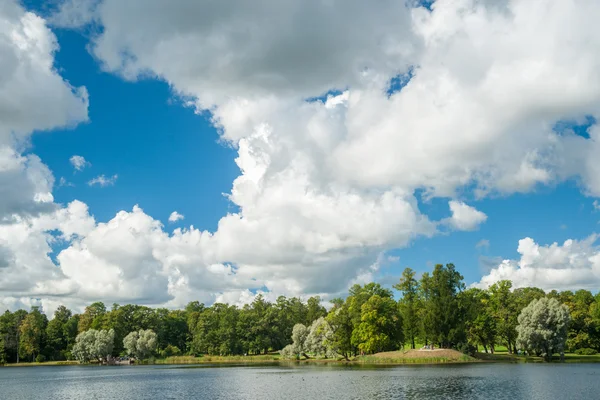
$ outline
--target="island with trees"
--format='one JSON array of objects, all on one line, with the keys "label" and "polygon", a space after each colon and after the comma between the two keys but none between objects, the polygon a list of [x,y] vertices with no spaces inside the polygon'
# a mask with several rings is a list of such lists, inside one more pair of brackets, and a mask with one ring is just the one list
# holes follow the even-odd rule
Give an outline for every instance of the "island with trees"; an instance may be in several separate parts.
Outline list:
[{"label": "island with trees", "polygon": [[513,288],[511,281],[499,281],[487,289],[467,288],[454,264],[438,265],[418,278],[411,268],[405,269],[393,291],[376,283],[352,286],[346,298],[333,299],[328,310],[317,296],[303,300],[281,296],[271,303],[260,294],[244,307],[218,303],[209,306],[193,301],[180,310],[133,305],[113,304],[110,310],[100,301],[86,307],[84,313],[78,314],[61,305],[50,319],[37,306],[29,310],[7,311],[0,315],[0,365],[32,363],[114,363],[124,359],[145,363],[183,363],[231,361],[333,361],[375,363],[440,362],[468,362],[480,360],[560,360],[571,357],[581,360],[598,361],[594,355],[600,350],[600,296],[587,290],[546,292],[536,287]]}]

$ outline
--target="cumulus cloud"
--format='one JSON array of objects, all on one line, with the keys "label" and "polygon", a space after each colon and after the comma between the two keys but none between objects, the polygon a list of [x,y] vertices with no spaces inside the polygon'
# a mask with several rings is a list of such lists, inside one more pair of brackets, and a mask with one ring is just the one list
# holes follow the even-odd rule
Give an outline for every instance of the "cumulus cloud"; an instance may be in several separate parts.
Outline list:
[{"label": "cumulus cloud", "polygon": [[74,88],[61,78],[53,66],[54,54],[58,48],[55,35],[46,27],[44,20],[33,14],[26,11],[14,1],[5,1],[0,8],[0,190],[0,222],[12,221],[16,216],[33,215],[42,212],[51,212],[54,207],[51,194],[54,179],[50,171],[35,154],[21,154],[28,142],[30,134],[35,130],[45,130],[63,126],[68,126],[87,120],[87,110],[88,100],[85,88]]},{"label": "cumulus cloud", "polygon": [[487,274],[481,280],[476,286],[483,287],[488,287],[499,280],[507,279],[512,281],[515,287],[535,286],[547,290],[574,290],[584,288],[595,291],[600,285],[600,248],[597,243],[598,235],[594,234],[585,239],[580,241],[569,239],[562,244],[554,243],[542,246],[529,237],[520,240],[517,250],[521,258],[517,260],[504,260]]},{"label": "cumulus cloud", "polygon": [[487,215],[484,213],[460,201],[453,200],[448,203],[452,214],[450,218],[446,219],[446,223],[455,229],[469,231],[477,229],[481,224],[487,220]]},{"label": "cumulus cloud", "polygon": [[88,185],[91,186],[97,186],[101,187],[114,186],[118,178],[118,175],[116,174],[112,176],[108,176],[108,177],[103,174],[102,174],[88,181]]},{"label": "cumulus cloud", "polygon": [[91,166],[91,163],[88,161],[82,156],[76,155],[72,155],[74,156],[70,157],[69,161],[73,167],[76,171],[80,171],[87,167]]},{"label": "cumulus cloud", "polygon": [[[240,172],[227,196],[240,211],[223,216],[215,233],[188,229],[166,235],[160,223],[136,208],[73,238],[71,246],[61,252],[56,276],[44,278],[62,293],[73,292],[80,298],[102,296],[145,302],[177,303],[201,293],[208,298],[246,299],[250,288],[265,288],[270,294],[337,293],[355,280],[367,276],[383,252],[410,244],[414,237],[434,235],[440,222],[461,230],[475,230],[487,215],[461,202],[450,200],[452,215],[448,221],[430,221],[419,209],[415,191],[427,197],[457,198],[465,190],[478,197],[526,192],[569,179],[578,179],[585,194],[600,195],[600,130],[594,125],[588,130],[589,138],[552,130],[556,122],[596,115],[600,104],[600,54],[596,51],[600,38],[595,28],[600,6],[597,2],[516,0],[508,2],[437,0],[431,9],[406,7],[406,2],[387,0],[375,7],[363,1],[238,1],[234,5],[208,1],[106,0],[73,13],[62,26],[79,26],[91,19],[100,26],[89,47],[105,70],[130,80],[156,78],[164,80],[198,112],[209,111],[223,141],[237,149]],[[65,125],[65,120],[82,120],[87,100],[84,90],[69,88],[51,68],[56,43],[49,32],[42,29],[51,40],[29,47],[23,58],[42,62],[58,89],[58,105],[32,108],[48,127]],[[30,190],[40,204],[48,204],[48,192],[43,185]],[[42,101],[27,78],[10,84],[23,84],[32,101]],[[390,94],[389,83],[403,73],[404,86]],[[27,118],[5,131],[32,131]],[[40,30],[17,29],[18,44]],[[27,13],[26,23],[42,27],[44,21]],[[15,62],[2,56],[1,68]]]},{"label": "cumulus cloud", "polygon": [[56,37],[47,27],[44,20],[32,13],[26,12],[15,0],[3,1],[0,11],[0,96],[0,144],[18,144],[22,146],[33,130],[44,130],[71,125],[87,120],[88,95],[84,87],[74,88],[59,75],[54,68],[54,54],[58,49]]},{"label": "cumulus cloud", "polygon": [[84,87],[74,88],[60,76],[54,67],[54,55],[58,48],[56,37],[47,27],[43,19],[26,11],[16,1],[4,1],[0,8],[0,228],[0,304],[25,304],[33,297],[41,297],[59,293],[67,293],[68,289],[60,284],[63,277],[50,258],[51,242],[63,239],[55,236],[50,232],[63,229],[64,238],[74,236],[90,225],[82,221],[76,221],[79,217],[79,205],[75,203],[63,208],[53,202],[52,190],[54,183],[54,176],[36,154],[24,153],[33,131],[72,126],[87,119],[88,96]]},{"label": "cumulus cloud", "polygon": [[180,214],[176,211],[173,211],[170,215],[168,219],[169,222],[173,223],[184,219],[184,215]]}]

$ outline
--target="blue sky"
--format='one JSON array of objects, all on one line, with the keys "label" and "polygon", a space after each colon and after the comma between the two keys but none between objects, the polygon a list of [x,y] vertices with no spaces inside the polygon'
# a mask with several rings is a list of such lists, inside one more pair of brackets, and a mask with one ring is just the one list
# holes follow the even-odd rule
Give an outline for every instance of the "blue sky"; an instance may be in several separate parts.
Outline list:
[{"label": "blue sky", "polygon": [[[0,259],[5,254],[14,276],[26,268],[37,286],[0,280],[0,300],[11,308],[38,300],[50,308],[63,301],[77,307],[96,299],[179,306],[189,300],[247,302],[253,294],[342,296],[349,284],[371,280],[392,283],[406,266],[423,273],[437,263],[455,263],[468,284],[487,285],[497,279],[511,279],[519,286],[567,289],[600,282],[599,250],[592,235],[597,231],[598,215],[594,202],[600,194],[595,161],[600,148],[595,128],[600,95],[593,90],[593,67],[568,72],[572,64],[550,48],[587,53],[585,29],[574,31],[571,43],[560,40],[561,24],[544,26],[544,18],[578,20],[593,12],[565,4],[562,10],[538,10],[539,16],[520,1],[508,6],[512,14],[469,1],[464,15],[448,1],[428,2],[425,8],[390,5],[381,10],[361,7],[340,10],[334,19],[325,7],[308,7],[300,14],[283,4],[276,11],[268,0],[240,15],[199,2],[191,8],[134,0],[126,7],[113,0],[15,2],[11,28],[20,33],[25,9],[36,13],[45,27],[30,42],[56,39],[59,51],[42,53],[52,58],[52,68],[39,64],[40,74],[23,66],[31,82],[58,81],[67,92],[84,86],[89,96],[84,112],[49,95],[41,99],[49,109],[62,107],[72,117],[47,122],[22,103],[37,128],[19,133],[30,142],[24,148],[3,137],[1,132],[18,132],[19,125],[0,127],[0,144],[29,160],[38,156],[54,177],[52,215],[7,214],[3,219],[16,222],[0,232]],[[30,181],[35,199],[46,192],[35,166],[22,164],[22,178]],[[538,37],[530,37],[519,19],[507,15],[527,15],[532,25],[545,27]],[[500,31],[510,31],[523,41],[523,48],[507,48]],[[545,64],[556,78],[551,82],[542,74],[520,72]],[[112,186],[89,185],[92,178],[118,176]],[[29,235],[21,244],[8,239],[29,223]],[[29,49],[6,37],[7,48],[26,56]],[[78,172],[68,160],[76,154],[90,164]],[[271,12],[290,20],[289,25],[268,22]],[[452,36],[440,27],[448,25],[465,35]],[[527,52],[528,40],[538,40],[539,50]],[[180,221],[167,221],[174,210],[186,217]],[[487,49],[478,48],[480,37],[490,43]],[[304,17],[316,21],[310,30],[303,22]],[[488,22],[465,18],[469,13]],[[34,247],[38,258],[26,257]],[[436,34],[441,46],[428,39]]]},{"label": "blue sky", "polygon": [[[239,171],[234,162],[235,153],[232,149],[217,143],[219,136],[204,116],[194,114],[194,110],[186,107],[174,96],[166,83],[153,80],[130,83],[103,72],[86,49],[87,41],[80,33],[69,31],[58,31],[57,35],[61,48],[56,57],[56,67],[73,86],[86,86],[90,96],[89,121],[72,129],[61,129],[33,135],[31,151],[38,154],[54,173],[57,180],[63,176],[76,187],[63,187],[55,192],[56,200],[64,204],[76,198],[86,202],[98,220],[109,220],[118,210],[129,209],[137,204],[154,217],[165,221],[172,211],[177,210],[186,216],[188,222],[205,229],[214,230],[220,217],[229,210],[230,206],[222,194],[230,191],[231,183]],[[110,175],[118,174],[118,183],[113,187],[102,189],[86,185],[87,181],[100,174]],[[74,170],[68,159],[74,154],[84,156],[93,166],[80,172]]]}]

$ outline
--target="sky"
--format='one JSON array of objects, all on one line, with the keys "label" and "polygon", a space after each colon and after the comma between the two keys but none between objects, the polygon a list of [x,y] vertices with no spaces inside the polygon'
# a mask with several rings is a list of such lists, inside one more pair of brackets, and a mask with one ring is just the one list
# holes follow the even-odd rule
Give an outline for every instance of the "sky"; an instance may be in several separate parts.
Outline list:
[{"label": "sky", "polygon": [[15,309],[39,305],[50,314],[60,303],[80,311],[92,301],[182,307],[190,301],[248,304],[258,292],[267,297],[320,295],[325,301],[345,295],[352,284],[374,281],[391,288],[407,266],[421,274],[439,263],[454,263],[469,285],[484,288],[501,279],[512,279],[514,287],[535,286],[548,290],[588,289],[596,292],[600,284],[600,249],[596,234],[600,217],[600,130],[596,124],[600,111],[600,35],[595,28],[600,4],[570,0],[439,0],[425,3],[384,0],[377,6],[358,0],[273,1],[237,2],[235,7],[211,1],[113,0],[4,0],[0,5],[0,308]]}]

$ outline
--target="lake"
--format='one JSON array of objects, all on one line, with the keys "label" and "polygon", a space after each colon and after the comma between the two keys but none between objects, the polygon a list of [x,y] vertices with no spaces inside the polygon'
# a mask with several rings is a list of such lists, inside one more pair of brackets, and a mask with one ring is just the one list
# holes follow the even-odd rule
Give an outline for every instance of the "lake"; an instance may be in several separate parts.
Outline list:
[{"label": "lake", "polygon": [[193,366],[131,366],[109,367],[77,366],[0,368],[0,399],[20,400],[53,399],[59,400],[84,399],[134,400],[143,399],[169,399],[286,400],[307,399],[311,400],[390,399],[600,399],[600,364],[456,364],[454,365],[429,366],[371,367],[319,365],[197,367]]}]

